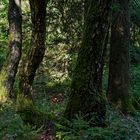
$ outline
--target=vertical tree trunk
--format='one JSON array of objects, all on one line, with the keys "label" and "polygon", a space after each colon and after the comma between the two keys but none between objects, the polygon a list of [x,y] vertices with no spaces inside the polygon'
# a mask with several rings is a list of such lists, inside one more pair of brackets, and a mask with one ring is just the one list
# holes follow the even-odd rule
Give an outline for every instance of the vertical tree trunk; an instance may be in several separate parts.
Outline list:
[{"label": "vertical tree trunk", "polygon": [[[11,97],[12,95],[13,97],[12,89],[13,91],[13,86],[15,79],[15,78],[17,71],[18,65],[21,57],[22,43],[22,23],[21,6],[21,0],[9,0],[8,18],[9,24],[9,50],[7,59],[5,64],[1,72],[1,83],[4,87],[6,94]],[[1,90],[2,92],[4,91],[2,90]]]},{"label": "vertical tree trunk", "polygon": [[126,105],[128,105],[130,96],[130,90],[129,92],[130,85],[129,66],[130,61],[129,54],[130,34],[130,11],[129,6],[130,8],[130,0],[115,0],[115,4],[117,4],[119,8],[113,12],[113,19],[111,35],[111,40],[110,57],[109,76],[109,98],[111,102],[118,104],[120,104],[123,109],[126,109]]},{"label": "vertical tree trunk", "polygon": [[[46,10],[47,2],[50,0],[30,0],[31,16],[32,26],[32,30],[31,47],[25,59],[23,66],[23,70],[21,74],[20,85],[20,93],[22,94],[18,94],[16,102],[16,110],[21,116],[23,120],[27,123],[29,123],[40,127],[41,126],[43,125],[43,122],[46,118],[47,117],[45,113],[39,111],[35,105],[32,99],[32,94],[31,96],[32,89],[32,85],[35,75],[36,71],[43,59],[45,51],[45,47],[46,29]],[[31,115],[33,114],[34,116]]]},{"label": "vertical tree trunk", "polygon": [[71,88],[71,93],[68,104],[66,108],[64,116],[68,119],[72,119],[77,113],[81,112],[81,114],[85,116],[89,120],[92,114],[93,113],[97,113],[99,121],[99,123],[103,123],[104,118],[106,110],[105,107],[105,103],[103,100],[101,87],[102,83],[101,84],[102,78],[102,65],[103,52],[105,44],[105,40],[108,33],[109,25],[109,14],[110,10],[111,2],[110,0],[98,1],[92,0],[88,0],[86,4],[85,8],[88,8],[84,11],[86,11],[85,23],[83,39],[81,48],[78,56],[77,63],[73,76]]},{"label": "vertical tree trunk", "polygon": [[31,47],[29,51],[25,60],[23,70],[21,76],[20,84],[21,92],[25,95],[30,98],[32,98],[31,95],[32,85],[35,75],[36,71],[40,64],[43,59],[45,51],[45,46],[46,28],[46,10],[47,0],[30,0],[31,15],[32,25],[32,32]]}]

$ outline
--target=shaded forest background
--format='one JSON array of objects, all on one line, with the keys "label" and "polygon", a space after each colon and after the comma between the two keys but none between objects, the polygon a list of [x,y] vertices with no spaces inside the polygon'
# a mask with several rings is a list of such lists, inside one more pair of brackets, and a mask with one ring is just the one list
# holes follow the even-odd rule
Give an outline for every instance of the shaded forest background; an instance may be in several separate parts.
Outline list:
[{"label": "shaded forest background", "polygon": [[[60,0],[56,1],[50,0],[41,2],[27,1],[21,1],[22,20],[19,13],[17,24],[19,37],[16,36],[20,43],[18,48],[22,47],[22,49],[16,51],[23,54],[16,55],[9,49],[14,37],[12,29],[8,20],[13,19],[8,14],[8,9],[10,4],[8,0],[1,0],[0,5],[0,68],[1,72],[0,79],[0,140],[33,140],[37,139],[50,140],[52,139],[73,140],[139,140],[140,138],[140,79],[140,0],[132,1],[128,7],[126,5],[128,4],[127,0],[123,0],[124,5],[119,1],[110,2],[106,0],[100,4],[91,0],[86,1],[82,0]],[[125,16],[119,18],[114,14],[123,14],[121,4],[127,9],[130,17],[130,36],[128,46],[122,44],[116,30],[117,38],[111,39],[113,30],[116,26],[128,24],[122,22]],[[112,71],[116,74],[118,69],[118,77],[127,77],[127,79],[124,84],[128,81],[128,85],[124,92],[117,96],[115,95],[120,92],[118,88],[114,89],[110,76],[110,62],[112,62]],[[16,60],[18,68],[15,79],[5,81],[7,72],[11,77],[13,69],[11,71],[9,64],[16,64]],[[110,53],[111,46],[123,46],[124,49],[114,49],[115,55]],[[102,55],[101,51],[103,51],[103,56],[100,62],[101,66],[94,71],[97,62]],[[126,61],[126,53],[128,50],[131,58]],[[32,46],[39,48],[35,54]],[[125,62],[118,62],[122,56]],[[33,33],[36,33],[37,39],[35,40]],[[15,10],[11,6],[11,13]],[[90,86],[89,81],[95,84]],[[91,72],[92,77],[87,76]],[[97,88],[95,93],[92,89]],[[115,20],[111,17],[116,16]],[[115,93],[113,96],[109,93]],[[5,86],[9,90],[5,90]],[[14,1],[10,0],[11,4]],[[40,21],[41,24],[36,24]],[[42,45],[38,43],[43,42]],[[99,23],[102,27],[98,26]],[[22,32],[22,36],[19,35]],[[95,33],[95,38],[93,37]],[[127,72],[129,72],[128,77]]]}]

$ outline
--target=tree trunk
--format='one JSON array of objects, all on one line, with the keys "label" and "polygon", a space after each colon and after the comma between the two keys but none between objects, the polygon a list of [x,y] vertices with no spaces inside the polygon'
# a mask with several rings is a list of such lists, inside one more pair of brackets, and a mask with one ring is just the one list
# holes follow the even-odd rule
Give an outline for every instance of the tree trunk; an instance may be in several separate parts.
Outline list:
[{"label": "tree trunk", "polygon": [[[21,57],[22,43],[22,23],[21,6],[21,0],[9,0],[8,18],[9,24],[9,49],[8,56],[6,62],[3,67],[2,71],[1,72],[1,83],[4,87],[6,94],[11,97],[12,95],[13,97],[12,89],[13,91],[13,86],[15,79],[15,78],[17,71],[19,62]],[[4,91],[2,90],[1,90],[2,92]]]},{"label": "tree trunk", "polygon": [[36,71],[40,64],[43,59],[45,51],[45,46],[46,28],[46,10],[47,0],[30,0],[31,15],[32,25],[32,32],[31,47],[25,60],[22,73],[21,75],[20,86],[21,92],[26,96],[30,98],[32,98],[31,94],[32,86],[33,81],[35,76]]},{"label": "tree trunk", "polygon": [[98,1],[98,2],[94,0],[88,0],[86,4],[86,12],[84,32],[82,44],[81,48],[78,55],[77,64],[73,76],[71,88],[71,93],[68,104],[66,108],[64,116],[68,119],[73,119],[76,114],[80,112],[81,114],[85,116],[86,119],[90,119],[92,115],[92,113],[97,113],[98,118],[98,122],[102,124],[103,123],[106,110],[105,106],[105,102],[103,98],[102,91],[101,86],[102,88],[102,69],[103,63],[102,65],[103,59],[104,50],[106,35],[107,37],[109,26],[109,17],[111,2],[110,0]]},{"label": "tree trunk", "polygon": [[[16,102],[16,110],[21,116],[23,120],[27,123],[29,123],[40,127],[40,126],[44,125],[42,123],[44,120],[44,116],[46,119],[46,114],[43,114],[45,113],[39,111],[35,105],[32,99],[32,94],[31,96],[32,89],[32,85],[35,75],[36,71],[43,59],[45,51],[45,47],[46,29],[46,10],[47,2],[50,0],[30,0],[31,16],[32,26],[32,30],[31,47],[23,63],[22,72],[21,70],[20,77],[20,84],[19,82],[20,90],[20,94],[18,94]],[[31,114],[34,114],[34,117],[31,117]]]},{"label": "tree trunk", "polygon": [[129,66],[130,60],[129,55],[130,35],[130,8],[129,10],[130,4],[130,0],[115,0],[115,5],[116,3],[119,7],[119,9],[115,10],[113,13],[113,20],[111,32],[111,40],[110,57],[109,76],[109,97],[110,101],[118,105],[120,104],[122,108],[126,110],[127,109],[126,106],[127,105],[129,104],[130,94],[129,87],[130,89],[130,85]]}]

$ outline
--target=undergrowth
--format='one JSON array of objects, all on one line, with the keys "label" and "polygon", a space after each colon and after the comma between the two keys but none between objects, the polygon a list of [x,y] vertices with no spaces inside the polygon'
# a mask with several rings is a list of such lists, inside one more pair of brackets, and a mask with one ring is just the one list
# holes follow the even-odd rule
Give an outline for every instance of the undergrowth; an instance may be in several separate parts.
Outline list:
[{"label": "undergrowth", "polygon": [[[129,116],[124,116],[119,112],[115,110],[111,109],[109,109],[107,110],[106,121],[107,126],[103,128],[101,127],[92,127],[90,126],[90,122],[84,121],[83,117],[79,116],[72,120],[72,122],[67,121],[66,126],[58,124],[57,127],[58,131],[57,132],[57,136],[59,140],[139,140],[140,136],[140,117],[139,115],[135,115],[135,117]],[[94,119],[95,116],[94,115],[92,119]]]},{"label": "undergrowth", "polygon": [[42,128],[36,128],[36,126],[28,125],[30,124],[25,124],[21,118],[20,115],[18,115],[15,111],[15,109],[11,107],[12,106],[7,104],[5,105],[0,107],[0,140],[10,140],[14,139],[19,140],[37,140],[39,136],[40,131],[41,133]]}]

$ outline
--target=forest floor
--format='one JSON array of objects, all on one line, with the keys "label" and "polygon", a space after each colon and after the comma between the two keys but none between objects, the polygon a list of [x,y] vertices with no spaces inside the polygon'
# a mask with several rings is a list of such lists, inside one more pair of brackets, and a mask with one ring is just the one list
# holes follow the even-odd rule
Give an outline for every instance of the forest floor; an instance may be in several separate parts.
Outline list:
[{"label": "forest floor", "polygon": [[[139,90],[140,92],[140,63],[131,65],[131,72],[130,70],[131,78],[131,94],[134,99],[138,101],[135,105],[139,111],[130,115],[125,116],[118,110],[111,107],[107,105],[106,122],[106,127],[102,128],[98,127],[91,127],[88,122],[84,121],[82,117],[77,115],[76,119],[75,119],[70,122],[62,119],[63,113],[65,109],[68,99],[70,93],[71,77],[75,63],[76,59],[76,54],[69,55],[67,52],[67,47],[63,46],[59,46],[58,48],[51,48],[45,52],[47,52],[41,65],[37,72],[33,85],[33,98],[38,109],[43,112],[47,113],[50,117],[51,122],[45,126],[47,127],[42,127],[38,128],[30,124],[26,124],[21,117],[10,104],[3,105],[0,109],[0,140],[13,140],[15,136],[17,140],[57,140],[55,139],[62,140],[140,140],[140,113],[139,109],[140,97]],[[106,91],[108,83],[107,84],[108,76],[108,69],[106,65],[103,80],[103,87],[104,91]],[[19,90],[18,89],[18,80],[16,80],[15,87],[15,91]],[[66,125],[64,125],[64,121],[66,121]],[[93,114],[93,119],[95,117]]]},{"label": "forest floor", "polygon": [[[62,126],[61,125],[61,121],[60,123],[59,120],[62,116],[65,109],[68,98],[70,91],[70,79],[67,77],[68,75],[64,73],[62,75],[66,77],[64,78],[68,80],[59,81],[60,79],[64,79],[60,77],[58,81],[58,77],[53,78],[48,80],[48,81],[43,82],[44,77],[39,74],[36,78],[34,85],[34,94],[36,102],[38,107],[42,109],[43,111],[48,112],[52,115],[55,121],[56,125],[60,125],[60,128],[57,128],[55,133],[56,137],[54,138],[58,139],[62,139],[66,140],[68,139],[73,140],[77,139],[82,140],[90,140],[87,135],[92,135],[89,133],[96,133],[91,137],[95,137],[95,140],[96,140],[96,137],[102,140],[121,140],[122,138],[125,140],[131,140],[131,136],[133,140],[139,140],[140,136],[140,111],[137,111],[137,113],[133,113],[130,115],[125,116],[118,110],[116,110],[107,106],[107,118],[106,120],[107,126],[105,129],[97,128],[92,128],[85,125],[88,125],[88,123],[83,121],[80,117],[73,121],[69,127],[70,128],[66,128]],[[140,73],[139,71],[140,65],[138,64],[136,65],[132,65],[131,68],[131,89],[132,97],[138,101],[135,105],[138,110],[140,106],[139,102],[140,100],[139,91],[140,77]],[[53,135],[54,135],[54,130],[52,134],[52,128],[50,128],[51,132],[49,131],[44,130],[41,136],[45,140],[49,140],[47,139]],[[108,76],[107,78],[108,73],[106,69],[103,80],[103,87],[105,91],[107,88],[107,82]],[[57,124],[57,120],[58,121],[60,124]],[[40,93],[42,94],[37,94]],[[66,130],[63,129],[65,128]]]}]

